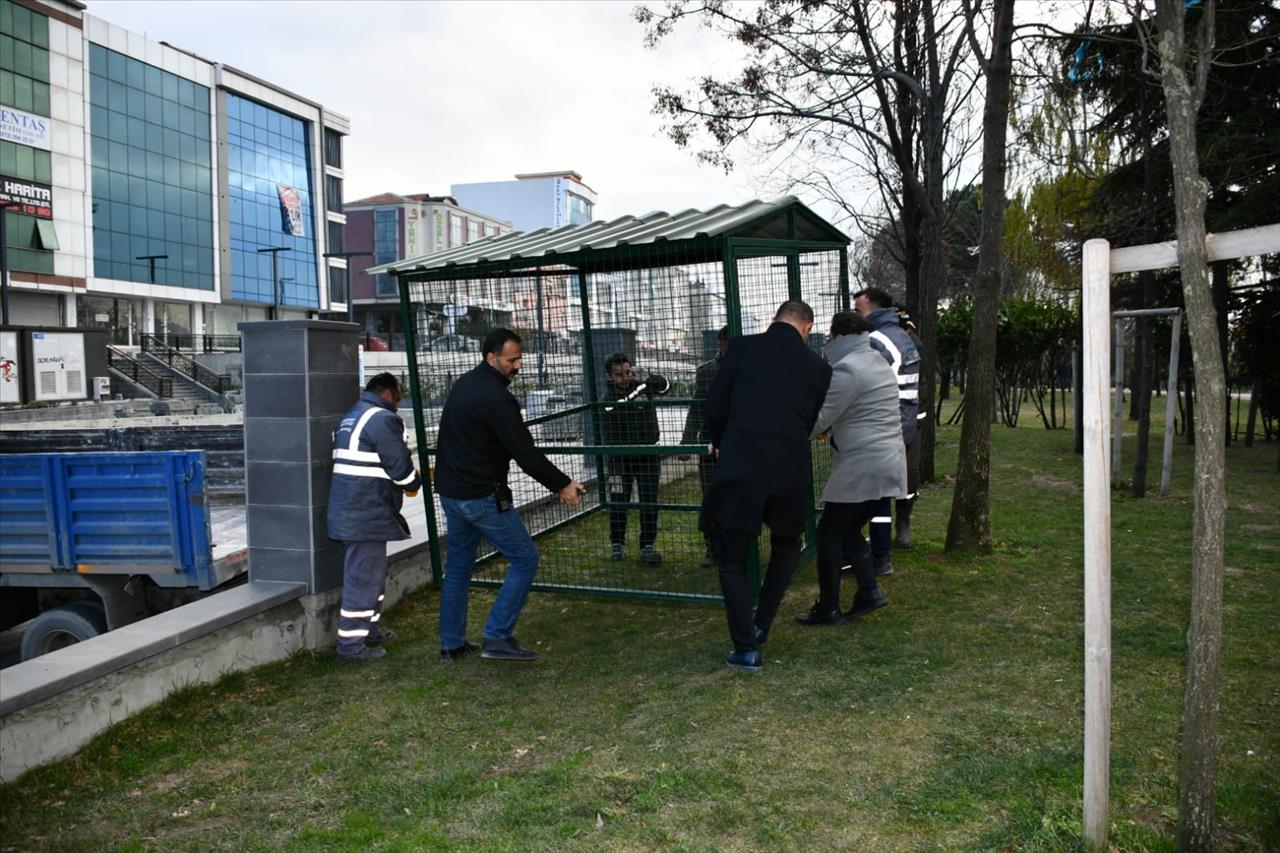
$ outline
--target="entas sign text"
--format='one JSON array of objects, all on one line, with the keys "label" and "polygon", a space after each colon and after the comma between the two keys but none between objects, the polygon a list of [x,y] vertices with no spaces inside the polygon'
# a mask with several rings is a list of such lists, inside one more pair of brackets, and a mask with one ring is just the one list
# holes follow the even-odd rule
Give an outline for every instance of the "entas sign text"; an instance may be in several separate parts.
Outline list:
[{"label": "entas sign text", "polygon": [[0,138],[23,145],[40,148],[44,150],[51,150],[50,131],[50,119],[7,106],[0,105]]}]

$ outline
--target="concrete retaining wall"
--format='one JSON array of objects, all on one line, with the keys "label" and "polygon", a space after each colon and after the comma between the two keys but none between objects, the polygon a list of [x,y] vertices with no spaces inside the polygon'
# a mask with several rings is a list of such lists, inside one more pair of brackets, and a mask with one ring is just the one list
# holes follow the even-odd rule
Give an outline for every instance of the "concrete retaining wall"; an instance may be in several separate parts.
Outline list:
[{"label": "concrete retaining wall", "polygon": [[[239,587],[0,671],[0,782],[10,782],[29,770],[72,755],[105,729],[159,702],[184,687],[215,682],[228,674],[253,669],[307,650],[331,651],[334,641],[341,590],[289,597],[283,591],[247,592],[247,587]],[[387,581],[385,606],[389,609],[406,595],[430,582],[429,565],[420,557],[394,563]],[[263,607],[264,595],[287,599]]]}]

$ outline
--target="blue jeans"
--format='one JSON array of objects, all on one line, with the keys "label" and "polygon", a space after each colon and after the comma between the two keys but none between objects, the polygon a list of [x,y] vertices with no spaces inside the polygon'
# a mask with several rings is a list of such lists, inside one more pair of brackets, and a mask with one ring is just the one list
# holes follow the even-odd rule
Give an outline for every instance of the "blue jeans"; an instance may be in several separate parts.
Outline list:
[{"label": "blue jeans", "polygon": [[447,520],[447,554],[440,608],[440,636],[442,649],[455,649],[466,641],[468,593],[479,540],[485,537],[509,562],[509,569],[488,616],[483,635],[487,639],[507,639],[512,637],[515,624],[524,605],[539,564],[539,553],[515,508],[499,513],[494,495],[476,499],[454,499],[441,495],[440,500]]}]

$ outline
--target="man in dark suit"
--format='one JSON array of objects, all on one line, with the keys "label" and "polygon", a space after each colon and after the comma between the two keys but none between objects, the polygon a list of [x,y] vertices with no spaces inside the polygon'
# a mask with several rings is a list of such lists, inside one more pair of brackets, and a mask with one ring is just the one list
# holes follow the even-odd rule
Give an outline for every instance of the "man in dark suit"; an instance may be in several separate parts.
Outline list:
[{"label": "man in dark suit", "polygon": [[[821,407],[833,371],[806,343],[814,321],[812,309],[802,301],[790,300],[781,304],[768,331],[732,340],[709,394],[707,410],[709,438],[718,456],[714,480],[703,503],[701,528],[714,531],[720,544],[720,578],[734,650],[725,661],[728,666],[752,672],[762,669],[761,647],[798,563],[806,509],[811,503],[811,463],[809,435]],[[746,571],[747,549],[764,524],[771,529],[771,553],[753,621]]]}]

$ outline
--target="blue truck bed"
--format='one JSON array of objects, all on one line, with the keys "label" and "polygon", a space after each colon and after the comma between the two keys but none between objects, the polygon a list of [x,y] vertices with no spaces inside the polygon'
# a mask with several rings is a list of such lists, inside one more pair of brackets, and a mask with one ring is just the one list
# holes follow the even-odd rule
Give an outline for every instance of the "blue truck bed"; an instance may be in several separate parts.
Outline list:
[{"label": "blue truck bed", "polygon": [[148,575],[161,587],[190,587],[208,590],[226,578],[217,578],[211,559],[209,511],[204,485],[205,451],[118,452],[0,454],[0,574],[51,574],[48,585],[56,585],[59,574],[73,583],[75,574]]}]

